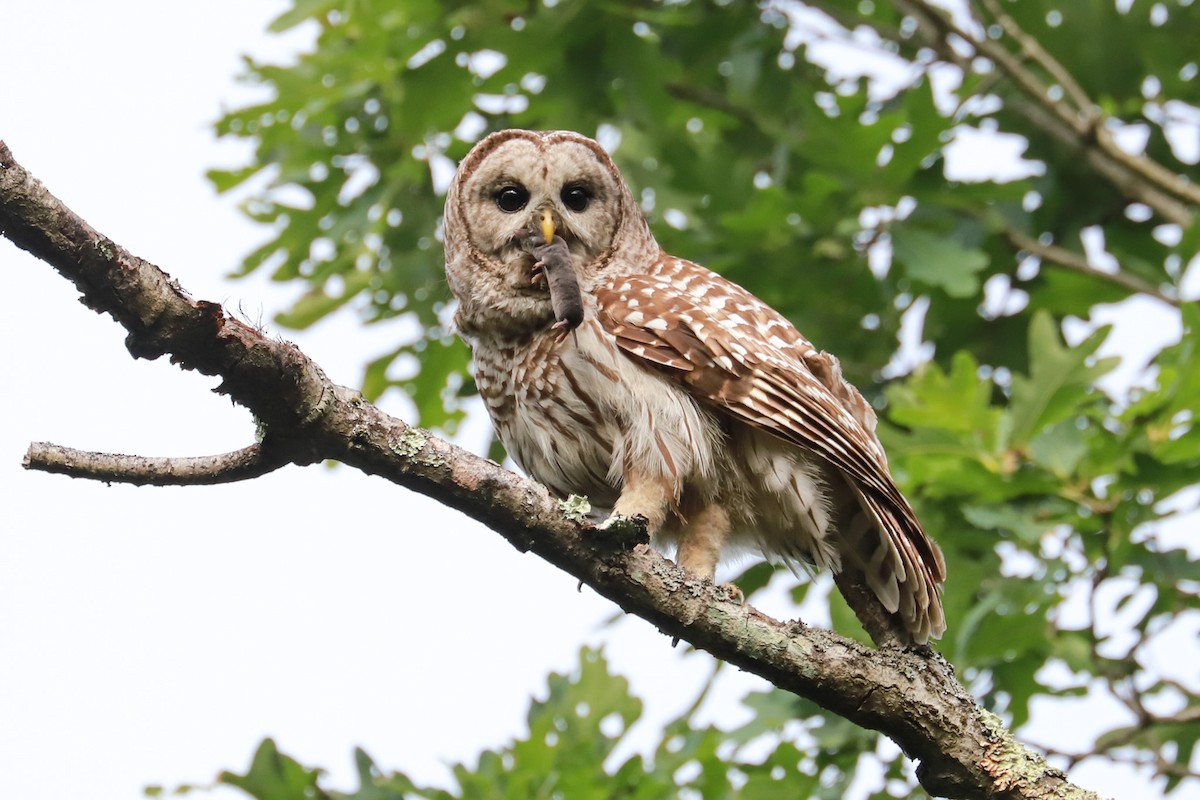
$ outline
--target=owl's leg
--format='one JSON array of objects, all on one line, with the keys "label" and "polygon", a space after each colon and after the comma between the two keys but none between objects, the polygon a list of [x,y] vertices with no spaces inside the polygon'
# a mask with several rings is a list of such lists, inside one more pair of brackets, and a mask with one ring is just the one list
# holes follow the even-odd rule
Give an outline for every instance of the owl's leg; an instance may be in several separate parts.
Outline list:
[{"label": "owl's leg", "polygon": [[663,475],[646,473],[637,470],[627,469],[624,478],[624,485],[609,518],[599,527],[604,528],[640,516],[646,519],[647,532],[652,536],[658,532],[666,520],[669,509],[674,502],[676,495],[672,481]]},{"label": "owl's leg", "polygon": [[[712,503],[691,516],[680,532],[676,560],[683,569],[706,580],[713,580],[723,545],[731,530],[731,524],[727,511],[720,505]],[[739,602],[744,602],[744,595],[735,584],[723,584],[722,588]]]},{"label": "owl's leg", "polygon": [[678,564],[689,572],[706,579],[713,579],[719,558],[722,546],[730,531],[730,520],[724,508],[716,504],[710,504],[691,517],[680,533],[677,557]]}]

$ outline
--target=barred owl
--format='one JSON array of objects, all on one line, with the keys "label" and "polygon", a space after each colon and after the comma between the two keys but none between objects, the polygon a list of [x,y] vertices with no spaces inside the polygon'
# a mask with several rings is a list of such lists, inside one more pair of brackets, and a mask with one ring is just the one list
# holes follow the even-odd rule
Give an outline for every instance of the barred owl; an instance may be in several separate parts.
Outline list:
[{"label": "barred owl", "polygon": [[709,580],[723,552],[750,549],[795,566],[826,568],[876,642],[922,643],[945,630],[939,587],[945,578],[944,560],[895,484],[875,431],[875,412],[843,377],[837,359],[814,348],[785,318],[742,288],[701,266],[665,253],[657,243],[620,172],[598,143],[577,133],[504,130],[481,140],[462,161],[447,195],[444,220],[447,280],[458,303],[456,326],[473,351],[477,385],[507,451],[521,468],[559,496],[584,495],[618,519],[642,515],[656,544],[674,547],[679,566]]}]

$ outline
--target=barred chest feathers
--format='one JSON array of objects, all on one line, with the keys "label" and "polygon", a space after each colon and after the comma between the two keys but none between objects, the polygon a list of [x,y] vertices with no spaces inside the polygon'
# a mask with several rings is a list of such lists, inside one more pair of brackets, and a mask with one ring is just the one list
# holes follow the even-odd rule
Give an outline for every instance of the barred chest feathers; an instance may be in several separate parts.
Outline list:
[{"label": "barred chest feathers", "polygon": [[682,390],[636,364],[619,351],[613,339],[591,314],[572,334],[560,341],[549,331],[534,335],[525,343],[505,345],[478,340],[473,345],[477,385],[508,453],[521,468],[560,496],[586,495],[593,505],[611,510],[621,489],[625,471],[634,465],[664,477],[671,484],[673,497],[678,502],[684,485],[709,486],[720,460],[716,454],[724,438],[716,420]]}]

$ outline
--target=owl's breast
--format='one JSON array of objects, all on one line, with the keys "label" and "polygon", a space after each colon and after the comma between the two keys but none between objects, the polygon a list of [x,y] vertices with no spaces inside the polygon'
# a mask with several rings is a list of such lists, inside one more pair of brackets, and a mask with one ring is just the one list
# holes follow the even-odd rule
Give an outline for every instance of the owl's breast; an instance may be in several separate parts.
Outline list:
[{"label": "owl's breast", "polygon": [[586,322],[577,332],[558,343],[555,332],[543,333],[518,346],[496,346],[482,341],[474,344],[476,381],[505,449],[522,470],[560,496],[575,494],[586,495],[595,506],[610,506],[615,500],[620,482],[610,474],[611,461],[621,433],[614,417],[603,410],[604,387],[598,384],[597,378],[604,379],[580,352],[578,338],[595,335]]},{"label": "owl's breast", "polygon": [[682,391],[624,356],[594,318],[590,318],[559,343],[552,332],[533,337],[524,347],[499,347],[476,341],[474,348],[477,384],[507,451],[524,471],[559,495],[585,494],[595,507],[610,507],[618,495],[626,462],[643,464],[681,487],[684,481],[712,467],[714,443],[721,438],[714,421]]}]

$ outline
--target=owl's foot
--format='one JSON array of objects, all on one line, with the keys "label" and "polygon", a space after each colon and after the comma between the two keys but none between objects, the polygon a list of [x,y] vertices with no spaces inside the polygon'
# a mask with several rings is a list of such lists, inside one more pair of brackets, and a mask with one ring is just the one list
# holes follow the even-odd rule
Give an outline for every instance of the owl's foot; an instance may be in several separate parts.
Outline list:
[{"label": "owl's foot", "polygon": [[715,588],[718,594],[724,594],[726,599],[741,605],[745,604],[745,597],[743,592],[736,584],[730,583],[724,583],[720,584],[716,584]]},{"label": "owl's foot", "polygon": [[691,578],[701,581],[705,584],[713,586],[715,598],[734,602],[744,606],[746,600],[743,592],[735,583],[716,583],[712,575],[699,574],[683,564],[680,564],[685,573]]},{"label": "owl's foot", "polygon": [[640,514],[629,516],[614,512],[594,529],[604,533],[606,540],[616,545],[632,547],[638,544],[645,544],[649,542],[648,518]]}]

